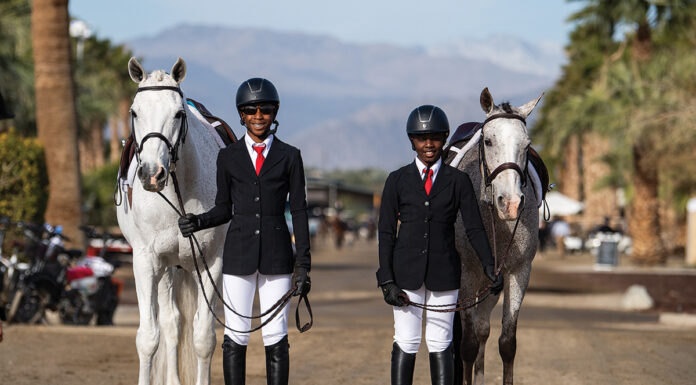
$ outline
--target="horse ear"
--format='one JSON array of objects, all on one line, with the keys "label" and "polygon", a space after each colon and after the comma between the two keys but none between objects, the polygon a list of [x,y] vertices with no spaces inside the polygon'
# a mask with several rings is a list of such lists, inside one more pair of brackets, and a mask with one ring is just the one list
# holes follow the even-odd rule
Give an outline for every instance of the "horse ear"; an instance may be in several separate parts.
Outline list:
[{"label": "horse ear", "polygon": [[483,110],[486,114],[489,114],[492,110],[494,106],[493,98],[492,97],[487,87],[482,90],[480,97],[480,103]]},{"label": "horse ear", "polygon": [[129,74],[131,78],[134,82],[139,83],[143,81],[147,76],[146,72],[138,61],[135,57],[131,57],[128,63],[128,68]]},{"label": "horse ear", "polygon": [[530,101],[522,106],[518,107],[519,114],[524,118],[526,119],[541,99],[543,97],[544,93],[542,93],[538,98]]},{"label": "horse ear", "polygon": [[175,64],[173,66],[170,73],[174,79],[177,83],[181,83],[184,79],[186,75],[186,66],[185,61],[181,58],[179,57]]}]

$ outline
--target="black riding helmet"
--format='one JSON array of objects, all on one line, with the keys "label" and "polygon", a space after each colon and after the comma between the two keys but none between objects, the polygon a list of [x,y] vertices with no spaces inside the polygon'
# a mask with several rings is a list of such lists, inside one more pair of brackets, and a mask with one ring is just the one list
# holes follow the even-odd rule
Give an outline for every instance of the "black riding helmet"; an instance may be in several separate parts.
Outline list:
[{"label": "black riding helmet", "polygon": [[262,78],[251,78],[240,85],[237,91],[236,98],[236,104],[237,108],[246,105],[267,102],[279,105],[279,98],[277,90],[271,82]]},{"label": "black riding helmet", "polygon": [[409,136],[414,135],[433,133],[444,133],[446,139],[450,131],[449,123],[446,115],[443,110],[438,107],[431,105],[422,105],[411,112],[407,120],[406,131]]}]

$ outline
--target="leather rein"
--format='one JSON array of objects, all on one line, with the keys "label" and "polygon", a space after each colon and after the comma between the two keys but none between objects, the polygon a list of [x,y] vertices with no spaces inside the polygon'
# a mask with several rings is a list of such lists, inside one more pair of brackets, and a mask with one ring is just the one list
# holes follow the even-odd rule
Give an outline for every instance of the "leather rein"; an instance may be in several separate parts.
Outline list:
[{"label": "leather rein", "polygon": [[[236,333],[249,333],[259,330],[272,321],[290,301],[292,297],[298,294],[298,287],[294,282],[291,288],[270,308],[258,315],[243,315],[234,310],[224,299],[212,275],[197,238],[193,235],[188,238],[200,288],[208,308],[216,321],[226,329]],[[149,133],[143,137],[139,145],[135,139],[134,114],[131,115],[132,133],[138,165],[140,168],[140,161],[139,154],[142,150],[143,143],[149,138],[157,138],[165,142],[170,152],[171,177],[179,206],[179,210],[161,191],[157,192],[165,201],[180,217],[185,217],[186,213],[175,170],[178,154],[179,145],[184,143],[188,128],[186,121],[186,114],[184,110],[179,134],[174,145],[164,136],[159,133]],[[205,291],[201,271],[199,267],[196,255],[196,248],[205,270],[217,297],[228,310],[240,317],[248,319],[256,319],[264,317],[270,314],[270,316],[259,325],[249,330],[242,331],[233,329],[227,326],[216,314]],[[310,329],[313,324],[313,315],[307,294],[301,294],[296,308],[295,315],[297,329],[302,333]],[[183,97],[183,93],[179,87],[171,86],[153,86],[151,87],[141,87],[135,92],[168,90],[176,92]],[[303,300],[310,318],[308,322],[300,327],[299,307]]]},{"label": "leather rein", "polygon": [[[405,304],[419,308],[428,311],[444,313],[462,311],[477,305],[485,300],[491,294],[492,282],[477,291],[474,295],[458,301],[452,304],[430,305],[410,301],[407,295],[400,295],[400,297]],[[515,162],[507,162],[500,165],[490,172],[486,161],[483,134],[479,140],[479,162],[484,180],[484,192],[491,187],[493,180],[503,171],[511,169],[517,172],[521,178],[522,187],[526,186],[528,175],[527,162],[525,159],[525,167],[523,171]],[[489,200],[487,204],[491,218],[493,254],[494,258],[496,276],[500,274],[513,244],[514,239],[524,207],[524,200],[520,204],[521,208],[518,209],[518,213],[510,239],[503,255],[498,264],[494,208],[493,201]],[[487,118],[481,125],[482,132],[486,124],[492,120],[500,118],[521,120],[526,126],[526,121],[522,116],[515,114],[503,113],[493,115]]]}]

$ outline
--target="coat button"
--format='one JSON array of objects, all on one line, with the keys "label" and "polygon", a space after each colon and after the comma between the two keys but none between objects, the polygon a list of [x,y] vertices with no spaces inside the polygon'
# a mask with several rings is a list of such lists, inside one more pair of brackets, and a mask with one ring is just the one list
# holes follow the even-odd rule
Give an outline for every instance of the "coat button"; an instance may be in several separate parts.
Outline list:
[{"label": "coat button", "polygon": [[254,231],[255,236],[256,235],[259,235],[260,233],[260,229],[259,231],[258,229]]},{"label": "coat button", "polygon": [[428,233],[425,233],[424,236],[424,238],[427,238],[428,237]]},{"label": "coat button", "polygon": [[255,202],[258,202],[260,199],[257,195],[254,199]]},{"label": "coat button", "polygon": [[254,185],[258,185],[259,182],[258,181],[254,181],[253,183]]},{"label": "coat button", "polygon": [[425,201],[424,204],[425,206],[429,206],[430,204],[430,202],[429,201]]},{"label": "coat button", "polygon": [[260,214],[258,213],[256,213],[255,216],[256,218],[260,218]]},{"label": "coat button", "polygon": [[422,250],[422,254],[426,254],[427,252],[427,250]]}]

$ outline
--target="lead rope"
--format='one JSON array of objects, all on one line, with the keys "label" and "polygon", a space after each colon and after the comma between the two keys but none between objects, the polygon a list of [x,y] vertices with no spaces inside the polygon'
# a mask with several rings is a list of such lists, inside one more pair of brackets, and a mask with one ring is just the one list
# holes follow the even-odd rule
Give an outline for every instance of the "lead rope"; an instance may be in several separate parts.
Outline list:
[{"label": "lead rope", "polygon": [[[207,306],[216,321],[226,329],[238,333],[250,333],[259,330],[275,318],[283,309],[297,291],[297,286],[294,282],[292,287],[272,306],[266,311],[261,314],[248,316],[240,314],[233,309],[225,302],[216,285],[208,266],[199,243],[196,237],[193,234],[189,239],[193,259],[199,283]],[[256,327],[246,331],[241,331],[230,328],[217,316],[205,292],[202,277],[195,253],[194,242],[202,260],[209,279],[212,282],[215,293],[225,307],[238,316],[249,319],[253,319],[260,318],[267,315],[272,312],[271,316]],[[310,329],[313,324],[313,315],[309,301],[306,294],[302,294],[299,299],[295,316],[297,329],[302,333]],[[181,210],[177,209],[171,201],[160,192],[158,193],[165,201],[180,217],[184,217],[186,214],[179,188],[178,180],[174,171],[171,172],[174,187]],[[299,306],[303,300],[310,318],[309,322],[300,327]]]},{"label": "lead rope", "polygon": [[[443,313],[462,311],[470,308],[482,302],[491,294],[490,290],[494,282],[491,282],[473,295],[469,297],[451,304],[429,305],[422,303],[411,302],[407,295],[401,294],[399,296],[405,304],[429,311]],[[496,276],[501,272],[512,245],[524,207],[518,213],[511,237],[509,242],[499,264],[497,262],[497,255],[495,239],[495,218],[493,217],[492,204],[489,207],[491,215],[491,221],[493,237],[493,249],[496,269],[495,267]]]}]

